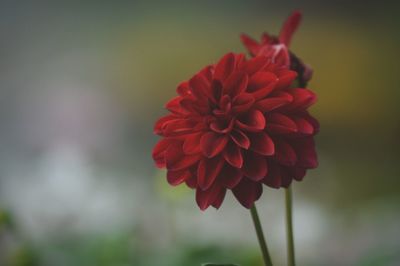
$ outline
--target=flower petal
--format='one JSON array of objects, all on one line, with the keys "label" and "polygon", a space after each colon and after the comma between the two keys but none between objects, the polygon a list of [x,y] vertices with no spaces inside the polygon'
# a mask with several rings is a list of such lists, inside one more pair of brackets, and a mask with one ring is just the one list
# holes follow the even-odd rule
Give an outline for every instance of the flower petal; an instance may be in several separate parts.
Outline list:
[{"label": "flower petal", "polygon": [[244,153],[244,163],[242,169],[242,173],[247,177],[255,181],[258,181],[263,179],[266,175],[268,171],[268,167],[266,159],[262,156],[256,153],[252,152],[248,152]]},{"label": "flower petal", "polygon": [[203,153],[206,157],[211,158],[215,156],[221,152],[225,147],[229,139],[227,135],[222,134],[218,134],[214,132],[207,132],[201,137],[200,142],[201,149]]},{"label": "flower petal", "polygon": [[316,168],[318,165],[318,161],[316,152],[315,147],[314,139],[311,137],[306,137],[308,138],[297,139],[293,141],[292,145],[296,152],[298,156],[298,162],[297,166],[309,169],[310,168]]},{"label": "flower petal", "polygon": [[260,133],[255,133],[249,134],[250,143],[251,143],[250,149],[255,152],[262,155],[269,156],[273,155],[275,152],[275,146],[272,140],[268,134],[264,132],[258,132]]},{"label": "flower petal", "polygon": [[200,209],[203,210],[207,209],[211,204],[214,204],[218,207],[216,207],[217,209],[222,202],[227,189],[225,189],[214,185],[214,186],[209,189],[204,191],[199,188],[196,189],[196,201]]},{"label": "flower petal", "polygon": [[294,11],[285,22],[283,26],[279,35],[279,41],[284,44],[288,46],[289,46],[293,35],[301,23],[302,15],[300,11]]},{"label": "flower petal", "polygon": [[261,181],[266,185],[273,188],[280,188],[281,186],[281,170],[280,172],[281,167],[275,163],[270,163],[269,166],[268,175]]},{"label": "flower petal", "polygon": [[231,189],[235,187],[241,180],[243,176],[241,170],[233,167],[228,164],[225,164],[220,173],[218,177],[218,179],[222,186],[226,188]]},{"label": "flower petal", "polygon": [[165,105],[166,109],[170,111],[172,113],[180,115],[181,114],[185,114],[189,113],[180,106],[180,102],[183,98],[180,96],[176,96],[178,97],[175,97],[171,100]]},{"label": "flower petal", "polygon": [[169,170],[175,171],[184,169],[189,167],[196,163],[200,160],[201,156],[202,155],[185,155],[182,150],[182,144],[178,142],[170,145],[167,149],[165,153],[166,167]]},{"label": "flower petal", "polygon": [[233,97],[240,94],[242,92],[246,89],[248,82],[248,77],[246,73],[244,72],[233,72],[227,79],[224,83],[223,86],[223,93],[231,95]]},{"label": "flower petal", "polygon": [[226,189],[221,189],[216,195],[214,198],[213,202],[211,204],[214,208],[219,209],[220,207],[221,206],[226,194]]},{"label": "flower petal", "polygon": [[189,85],[194,96],[198,99],[203,101],[208,98],[211,93],[210,90],[211,90],[209,80],[208,82],[204,76],[203,78],[203,75],[198,74],[194,76],[189,80]]},{"label": "flower petal", "polygon": [[240,37],[243,44],[248,50],[252,56],[253,56],[257,55],[261,45],[256,41],[247,35],[242,33]]},{"label": "flower petal", "polygon": [[174,120],[171,120],[164,124],[163,128],[163,132],[164,136],[175,136],[189,133],[193,132],[193,128],[196,126],[197,122],[193,120],[189,119],[178,119]]},{"label": "flower petal", "polygon": [[234,119],[225,120],[221,119],[218,120],[211,123],[210,124],[210,129],[218,133],[224,134],[229,132],[233,129],[234,123]]},{"label": "flower petal", "polygon": [[307,89],[301,88],[295,88],[287,91],[293,96],[293,101],[288,107],[292,110],[296,109],[300,109],[304,110],[315,103],[317,99],[317,97],[315,93]]},{"label": "flower petal", "polygon": [[233,130],[230,135],[231,139],[240,147],[244,149],[248,149],[250,146],[250,141],[246,134],[244,134],[241,130],[235,129],[237,130]]},{"label": "flower petal", "polygon": [[292,182],[293,180],[292,176],[287,172],[287,169],[282,169],[281,172],[282,172],[281,179],[281,187],[288,188]]},{"label": "flower petal", "polygon": [[232,110],[233,113],[241,113],[246,111],[250,109],[253,105],[255,101],[255,100],[252,94],[248,93],[243,93],[234,98]]},{"label": "flower petal", "polygon": [[293,101],[293,97],[289,94],[283,92],[278,95],[274,97],[266,98],[261,100],[256,103],[256,108],[263,112],[268,112],[288,104]]},{"label": "flower petal", "polygon": [[296,123],[298,130],[299,133],[306,135],[312,135],[314,132],[314,128],[312,124],[307,120],[305,118],[299,117],[297,118],[295,118],[294,121]]},{"label": "flower petal", "polygon": [[289,168],[288,170],[293,179],[294,179],[298,181],[304,180],[303,179],[306,173],[306,169],[299,167],[291,167],[293,168]]},{"label": "flower petal", "polygon": [[241,168],[243,164],[243,159],[240,147],[233,143],[229,143],[224,151],[223,156],[226,161],[231,165],[234,167],[239,168]]},{"label": "flower petal", "polygon": [[244,63],[240,70],[244,71],[250,76],[262,69],[267,65],[269,64],[271,60],[267,57],[263,56],[258,56],[251,58],[251,59]]},{"label": "flower petal", "polygon": [[189,86],[189,83],[186,81],[178,85],[177,89],[176,90],[179,95],[182,96],[190,95],[191,93]]},{"label": "flower petal", "polygon": [[165,139],[161,139],[155,146],[152,153],[153,160],[155,161],[157,167],[160,168],[164,168],[166,165],[165,159],[165,155],[166,151],[171,144],[175,142],[170,140],[171,139],[167,139],[163,138]]},{"label": "flower petal", "polygon": [[158,135],[162,135],[163,133],[163,129],[164,129],[166,124],[170,122],[178,119],[179,118],[175,115],[169,114],[171,115],[168,115],[164,116],[157,120],[154,127],[154,133]]},{"label": "flower petal", "polygon": [[243,178],[239,184],[232,190],[234,195],[239,202],[240,202],[242,206],[249,209],[253,206],[255,201],[259,199],[262,194],[262,185],[259,183],[250,180],[245,178]]},{"label": "flower petal", "polygon": [[251,132],[255,132],[260,131],[264,129],[266,123],[265,118],[262,112],[258,110],[252,110],[244,115],[244,116],[239,117],[237,121],[236,119],[236,124],[240,129]]},{"label": "flower petal", "polygon": [[201,152],[200,144],[200,140],[202,136],[202,134],[203,133],[200,132],[196,133],[188,135],[185,136],[183,147],[183,151],[184,153],[189,155],[191,154],[195,154]]},{"label": "flower petal", "polygon": [[278,80],[277,76],[274,74],[270,72],[258,72],[252,76],[251,77],[248,85],[247,92],[252,93],[256,100],[261,99],[265,97],[274,90],[276,84],[277,84]]},{"label": "flower petal", "polygon": [[232,72],[234,70],[235,64],[235,55],[232,53],[227,53],[216,65],[214,75],[214,79],[221,81],[219,82],[224,82]]},{"label": "flower petal", "polygon": [[283,72],[278,75],[278,82],[276,85],[276,90],[285,89],[291,86],[291,85],[297,77],[297,72],[288,70],[284,70]]},{"label": "flower petal", "polygon": [[191,174],[189,170],[185,169],[186,170],[172,171],[168,171],[167,174],[167,180],[170,185],[175,186],[176,186],[182,183],[191,176]]},{"label": "flower petal", "polygon": [[297,126],[295,122],[292,119],[285,115],[278,113],[274,113],[269,116],[268,122],[266,127],[267,131],[273,134],[283,134],[294,133],[298,131]]},{"label": "flower petal", "polygon": [[275,158],[280,164],[288,166],[293,166],[296,164],[297,160],[297,156],[295,151],[291,145],[290,146],[288,142],[279,139],[274,141],[275,145]]},{"label": "flower petal", "polygon": [[214,182],[217,176],[221,170],[224,164],[224,160],[220,157],[214,157],[216,158],[209,159],[205,159],[201,160],[198,166],[197,176],[198,178],[198,186],[203,190],[207,190]]}]

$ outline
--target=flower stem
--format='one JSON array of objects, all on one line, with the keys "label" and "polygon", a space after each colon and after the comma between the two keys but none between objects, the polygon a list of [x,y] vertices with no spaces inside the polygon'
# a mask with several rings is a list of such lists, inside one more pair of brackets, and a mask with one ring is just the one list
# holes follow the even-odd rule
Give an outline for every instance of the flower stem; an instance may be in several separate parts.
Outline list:
[{"label": "flower stem", "polygon": [[258,214],[255,204],[250,208],[252,218],[257,236],[260,247],[262,252],[265,265],[266,266],[272,266],[272,262],[269,254],[261,225]]},{"label": "flower stem", "polygon": [[287,241],[287,262],[288,266],[295,266],[295,256],[294,243],[293,230],[292,209],[292,190],[290,186],[289,187],[285,189],[286,214],[286,221]]}]

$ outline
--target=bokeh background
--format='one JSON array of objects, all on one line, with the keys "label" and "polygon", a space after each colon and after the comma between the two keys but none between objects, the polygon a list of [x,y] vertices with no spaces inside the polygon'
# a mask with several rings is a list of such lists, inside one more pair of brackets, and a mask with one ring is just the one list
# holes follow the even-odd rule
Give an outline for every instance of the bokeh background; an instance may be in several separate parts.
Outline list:
[{"label": "bokeh background", "polygon": [[[158,138],[151,133],[154,121],[164,113],[163,104],[175,94],[176,85],[229,51],[244,52],[238,36],[243,31],[257,38],[263,31],[278,32],[281,24],[293,9],[300,8],[306,17],[294,39],[292,49],[314,68],[315,74],[309,86],[318,94],[319,100],[311,112],[321,121],[321,131],[317,138],[320,167],[310,172],[303,182],[294,184],[294,207],[296,252],[299,265],[400,265],[400,179],[399,142],[400,125],[399,90],[400,5],[393,1],[232,1],[69,1],[45,4],[38,2],[0,1],[0,265],[27,266],[81,266],[181,266],[198,265],[202,262],[237,263],[241,265],[261,265],[261,258],[249,213],[229,194],[220,210],[199,211],[194,200],[194,193],[182,187],[172,188],[166,184],[164,173],[154,169],[150,151]],[[285,265],[284,195],[282,190],[265,189],[258,205],[269,247],[276,265]]]}]

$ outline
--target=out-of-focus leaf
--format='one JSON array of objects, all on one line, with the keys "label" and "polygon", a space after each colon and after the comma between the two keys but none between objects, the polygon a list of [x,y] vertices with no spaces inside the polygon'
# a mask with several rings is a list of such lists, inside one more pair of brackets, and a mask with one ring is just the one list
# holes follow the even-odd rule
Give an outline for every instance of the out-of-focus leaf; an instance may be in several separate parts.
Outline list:
[{"label": "out-of-focus leaf", "polygon": [[11,215],[7,211],[0,209],[0,231],[3,228],[8,227],[12,227],[13,224]]},{"label": "out-of-focus leaf", "polygon": [[39,265],[38,258],[38,254],[28,247],[20,247],[12,254],[9,260],[9,265],[12,266],[35,266]]}]

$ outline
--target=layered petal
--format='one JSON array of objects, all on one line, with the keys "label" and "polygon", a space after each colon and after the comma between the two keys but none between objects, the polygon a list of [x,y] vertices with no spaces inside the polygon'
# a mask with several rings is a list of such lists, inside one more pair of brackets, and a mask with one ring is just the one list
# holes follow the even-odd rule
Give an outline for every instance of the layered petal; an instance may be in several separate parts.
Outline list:
[{"label": "layered petal", "polygon": [[243,178],[239,184],[232,190],[234,195],[239,202],[240,202],[242,206],[249,209],[250,208],[254,205],[254,202],[260,198],[262,194],[262,186],[260,183],[244,178]]},{"label": "layered petal", "polygon": [[225,147],[229,139],[228,135],[223,134],[219,134],[214,132],[207,132],[201,137],[200,142],[200,146],[203,153],[206,157],[211,158],[219,154]]},{"label": "layered petal", "polygon": [[244,162],[242,170],[243,175],[254,181],[259,181],[263,179],[266,175],[268,171],[268,167],[266,158],[265,157],[253,152],[249,151],[245,153],[244,154]]},{"label": "layered petal", "polygon": [[203,190],[207,190],[214,182],[215,181],[217,176],[221,170],[224,164],[224,160],[220,157],[215,157],[217,158],[208,159],[206,158],[201,160],[198,166],[197,176],[198,178],[198,183],[199,187]]}]

